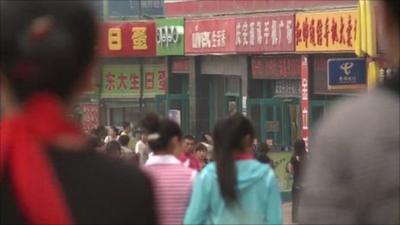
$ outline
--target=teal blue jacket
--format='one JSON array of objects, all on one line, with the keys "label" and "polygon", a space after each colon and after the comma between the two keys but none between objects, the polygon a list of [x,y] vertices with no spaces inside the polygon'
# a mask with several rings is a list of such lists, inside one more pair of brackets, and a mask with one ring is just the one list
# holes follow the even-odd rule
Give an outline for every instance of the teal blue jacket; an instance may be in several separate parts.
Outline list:
[{"label": "teal blue jacket", "polygon": [[228,207],[225,203],[221,195],[216,172],[216,167],[215,163],[211,163],[205,167],[197,177],[193,190],[189,206],[184,219],[184,224],[190,225],[201,224],[282,224],[282,212],[280,192],[274,172],[272,168],[266,164],[262,164],[255,160],[241,160],[236,161],[238,198],[237,202]]}]

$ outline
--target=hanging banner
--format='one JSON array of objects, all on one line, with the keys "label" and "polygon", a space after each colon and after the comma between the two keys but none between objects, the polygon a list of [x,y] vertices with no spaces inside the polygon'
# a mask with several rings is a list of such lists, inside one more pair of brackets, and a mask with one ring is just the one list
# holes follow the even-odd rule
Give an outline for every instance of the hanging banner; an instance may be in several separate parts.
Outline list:
[{"label": "hanging banner", "polygon": [[161,95],[166,94],[167,88],[167,78],[166,69],[164,64],[146,64],[144,65],[143,66],[143,80],[144,78],[143,85],[144,90],[143,93],[143,97],[146,98],[153,98],[157,95]]},{"label": "hanging banner", "polygon": [[309,115],[308,111],[309,107],[309,87],[308,83],[309,79],[308,58],[307,56],[302,55],[301,58],[301,103],[302,123],[302,137],[306,144],[306,149],[308,152],[308,140],[309,136],[308,127],[308,119]]},{"label": "hanging banner", "polygon": [[139,56],[156,56],[155,22],[145,21],[140,22],[107,23],[103,23],[100,29],[100,33],[99,52],[100,56],[105,57],[116,57]]},{"label": "hanging banner", "polygon": [[290,173],[288,169],[288,165],[292,156],[293,152],[272,152],[268,154],[273,162],[274,168],[274,169],[276,176],[278,180],[281,192],[288,192],[292,190],[293,177]]},{"label": "hanging banner", "polygon": [[185,54],[196,54],[219,53],[231,53],[235,52],[235,19],[231,18],[227,18],[223,19],[217,19],[195,20],[185,20]]},{"label": "hanging banner", "polygon": [[88,103],[83,103],[82,105],[81,103],[82,113],[81,121],[82,129],[85,131],[83,132],[89,133],[90,131],[91,130],[96,128],[99,124],[99,106],[98,104]]},{"label": "hanging banner", "polygon": [[184,18],[170,18],[166,19],[156,19],[156,36],[157,52],[157,56],[174,55],[184,55]]},{"label": "hanging banner", "polygon": [[251,65],[252,75],[254,79],[300,79],[301,63],[300,56],[293,55],[291,56],[259,56],[251,58]]},{"label": "hanging banner", "polygon": [[329,12],[307,13],[300,13],[296,14],[295,38],[296,52],[318,52],[341,51],[354,51],[355,49],[357,24],[358,22],[358,14],[356,10],[351,11]]},{"label": "hanging banner", "polygon": [[289,15],[276,15],[270,16],[250,17],[236,18],[235,23],[235,44],[237,52],[287,52],[294,51],[294,14]]},{"label": "hanging banner", "polygon": [[134,97],[138,98],[140,95],[140,65],[105,65],[102,69],[102,91],[101,96],[105,98],[130,98]]},{"label": "hanging banner", "polygon": [[366,63],[366,59],[362,58],[343,58],[339,59],[328,59],[328,79],[327,77],[328,84],[328,89],[365,89],[367,86],[367,78]]}]

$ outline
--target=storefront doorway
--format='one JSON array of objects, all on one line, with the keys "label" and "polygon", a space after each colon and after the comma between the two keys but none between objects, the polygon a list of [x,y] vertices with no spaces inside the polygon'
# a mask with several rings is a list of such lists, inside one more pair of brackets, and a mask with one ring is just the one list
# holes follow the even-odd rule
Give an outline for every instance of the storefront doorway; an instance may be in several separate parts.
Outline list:
[{"label": "storefront doorway", "polygon": [[160,95],[156,96],[155,100],[156,108],[157,112],[162,115],[168,115],[171,109],[172,110],[178,112],[179,118],[174,118],[180,121],[181,128],[185,134],[189,134],[189,98],[188,94],[168,94],[166,95]]},{"label": "storefront doorway", "polygon": [[295,141],[300,137],[301,131],[301,124],[300,117],[301,119],[300,107],[298,98],[271,98],[267,99],[248,99],[248,115],[253,121],[261,141],[266,141],[276,150],[287,150],[291,149]]}]

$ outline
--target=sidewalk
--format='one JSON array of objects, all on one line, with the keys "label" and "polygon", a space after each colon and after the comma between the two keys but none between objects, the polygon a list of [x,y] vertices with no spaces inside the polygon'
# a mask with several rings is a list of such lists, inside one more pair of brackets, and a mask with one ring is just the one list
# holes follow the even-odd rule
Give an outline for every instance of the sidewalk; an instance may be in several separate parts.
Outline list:
[{"label": "sidewalk", "polygon": [[287,202],[285,203],[284,203],[282,207],[283,207],[283,220],[285,225],[295,225],[292,222],[291,218],[292,204],[291,202]]}]

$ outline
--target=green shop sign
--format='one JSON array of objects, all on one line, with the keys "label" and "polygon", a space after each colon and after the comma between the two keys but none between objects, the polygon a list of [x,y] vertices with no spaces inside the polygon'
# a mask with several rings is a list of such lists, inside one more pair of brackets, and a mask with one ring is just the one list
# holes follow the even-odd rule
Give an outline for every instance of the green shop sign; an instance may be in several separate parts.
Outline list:
[{"label": "green shop sign", "polygon": [[184,18],[170,18],[166,19],[156,19],[156,32],[157,54],[158,56],[173,55],[184,55]]},{"label": "green shop sign", "polygon": [[102,85],[101,89],[102,93],[101,96],[107,98],[123,98],[140,97],[140,69],[139,65],[105,65],[102,69]]}]

